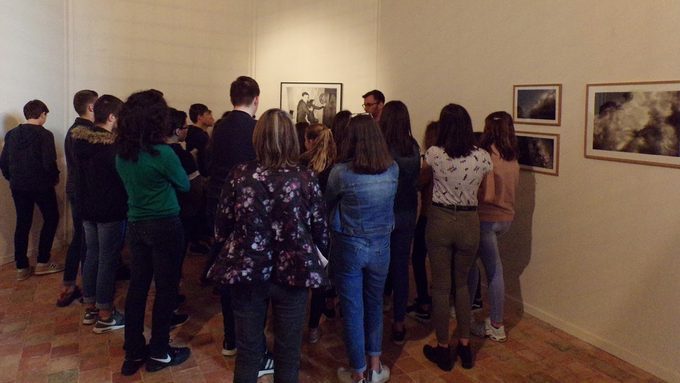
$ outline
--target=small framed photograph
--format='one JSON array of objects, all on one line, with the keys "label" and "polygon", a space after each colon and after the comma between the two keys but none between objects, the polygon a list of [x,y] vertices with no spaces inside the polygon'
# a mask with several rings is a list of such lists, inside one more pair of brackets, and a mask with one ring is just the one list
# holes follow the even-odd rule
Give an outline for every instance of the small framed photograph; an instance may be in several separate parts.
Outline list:
[{"label": "small framed photograph", "polygon": [[280,97],[280,108],[285,111],[288,111],[295,123],[301,122],[314,123],[322,123],[329,127],[336,113],[342,110],[342,95],[343,83],[315,83],[293,82],[281,82]]},{"label": "small framed photograph", "polygon": [[539,84],[535,85],[513,85],[513,118],[515,123],[523,124],[559,126],[561,122],[561,84]]},{"label": "small framed photograph", "polygon": [[541,173],[557,176],[559,172],[559,135],[555,134],[524,132],[516,132],[518,142],[519,156],[518,161],[521,169]]},{"label": "small framed photograph", "polygon": [[586,90],[585,158],[680,168],[680,81],[665,81],[663,82],[645,82],[594,84],[588,84]]}]

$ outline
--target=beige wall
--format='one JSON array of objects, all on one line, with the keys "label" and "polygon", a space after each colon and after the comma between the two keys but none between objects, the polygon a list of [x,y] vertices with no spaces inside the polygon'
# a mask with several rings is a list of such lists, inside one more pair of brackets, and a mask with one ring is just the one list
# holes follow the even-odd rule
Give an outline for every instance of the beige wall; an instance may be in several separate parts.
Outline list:
[{"label": "beige wall", "polygon": [[526,311],[666,379],[680,382],[680,331],[676,330],[680,313],[680,262],[678,258],[679,237],[680,173],[674,169],[584,159],[585,84],[589,83],[664,80],[679,80],[680,38],[677,29],[680,1],[541,1],[537,0],[499,1],[381,1],[379,24],[378,86],[384,89],[388,99],[402,99],[409,106],[419,138],[428,120],[436,119],[443,104],[457,102],[469,109],[477,130],[481,130],[484,116],[496,110],[512,110],[512,84],[563,83],[562,126],[538,129],[518,125],[518,130],[553,132],[561,135],[560,177],[522,172],[518,212],[514,227],[503,241],[505,275],[510,295],[522,301]]},{"label": "beige wall", "polygon": [[[521,301],[526,311],[666,379],[680,382],[680,331],[676,330],[680,313],[680,262],[677,258],[680,196],[677,170],[585,159],[583,155],[585,83],[678,79],[680,35],[676,33],[680,2],[668,0],[541,1],[357,0],[340,1],[278,0],[241,1],[134,1],[36,0],[26,1],[0,0],[0,84],[0,118],[4,133],[22,119],[20,108],[29,98],[43,98],[52,110],[47,126],[59,142],[74,115],[69,100],[75,89],[91,88],[125,97],[132,91],[153,86],[165,92],[171,104],[184,109],[197,100],[208,104],[216,114],[228,108],[227,84],[239,74],[253,74],[262,87],[260,112],[279,105],[280,81],[343,82],[344,88],[343,108],[359,113],[362,93],[377,86],[391,99],[401,99],[409,106],[416,135],[421,136],[426,122],[435,118],[444,103],[456,102],[468,107],[478,131],[487,113],[512,108],[512,84],[563,83],[562,126],[538,129],[519,125],[520,130],[553,132],[561,134],[560,176],[556,177],[522,172],[517,220],[502,244],[508,294]],[[0,183],[0,257],[10,255],[14,215],[6,181]]]}]

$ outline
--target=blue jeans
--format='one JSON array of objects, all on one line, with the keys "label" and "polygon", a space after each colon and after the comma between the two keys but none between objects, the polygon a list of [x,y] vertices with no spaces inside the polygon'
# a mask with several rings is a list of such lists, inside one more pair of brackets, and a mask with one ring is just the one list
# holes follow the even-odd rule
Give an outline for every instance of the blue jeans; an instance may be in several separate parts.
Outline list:
[{"label": "blue jeans", "polygon": [[302,337],[309,289],[298,287],[280,286],[273,283],[262,283],[260,284],[237,284],[230,287],[236,327],[236,347],[238,348],[233,383],[255,383],[264,353],[265,338],[263,333],[268,304],[271,300],[274,327],[274,364],[275,368],[274,383],[298,383]]},{"label": "blue jeans", "polygon": [[345,344],[348,354],[351,368],[358,372],[366,371],[366,353],[370,356],[380,356],[383,328],[383,315],[382,311],[383,293],[390,263],[390,235],[385,235],[370,237],[354,237],[333,231],[331,257],[336,289],[340,298],[340,303],[343,314],[343,320]]},{"label": "blue jeans", "polygon": [[113,306],[115,287],[115,278],[125,233],[126,221],[119,221],[104,223],[100,223],[89,221],[83,221],[83,227],[87,251],[83,268],[83,302],[87,304],[96,303],[97,308],[105,310],[112,310]]},{"label": "blue jeans", "polygon": [[144,318],[149,288],[152,278],[155,282],[156,294],[154,301],[152,314],[151,337],[149,344],[150,357],[165,358],[169,347],[169,329],[173,311],[176,309],[178,288],[184,243],[183,230],[179,216],[159,219],[133,222],[129,222],[128,244],[131,255],[131,274],[125,307],[126,323],[124,348],[126,352],[126,359],[131,360],[141,358],[145,355]]},{"label": "blue jeans", "polygon": [[[502,263],[498,246],[498,242],[497,238],[508,231],[511,227],[512,221],[500,222],[486,222],[482,221],[480,224],[480,233],[479,256],[484,266],[488,282],[488,293],[490,309],[490,318],[493,323],[503,323],[504,299],[504,280]],[[478,283],[479,273],[475,272],[473,267],[468,281],[471,297],[474,297]]]}]

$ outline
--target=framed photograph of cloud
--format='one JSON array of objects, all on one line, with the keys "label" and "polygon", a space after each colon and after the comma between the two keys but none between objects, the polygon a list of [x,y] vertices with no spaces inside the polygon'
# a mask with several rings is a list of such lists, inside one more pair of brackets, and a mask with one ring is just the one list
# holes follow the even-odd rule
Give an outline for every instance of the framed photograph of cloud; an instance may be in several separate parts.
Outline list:
[{"label": "framed photograph of cloud", "polygon": [[343,83],[314,83],[292,82],[281,82],[280,95],[280,108],[285,111],[288,111],[294,122],[322,123],[329,127],[336,113],[342,109],[342,95]]},{"label": "framed photograph of cloud", "polygon": [[518,161],[521,169],[557,176],[559,172],[559,135],[555,134],[524,132],[516,132],[517,139],[518,143],[519,155]]},{"label": "framed photograph of cloud", "polygon": [[658,82],[614,83],[604,84],[588,84],[586,91],[585,157],[596,159],[680,168],[680,81],[664,81]]},{"label": "framed photograph of cloud", "polygon": [[513,99],[513,118],[515,123],[539,125],[548,125],[559,126],[561,117],[561,84],[537,84],[533,85],[513,85],[514,94]]}]

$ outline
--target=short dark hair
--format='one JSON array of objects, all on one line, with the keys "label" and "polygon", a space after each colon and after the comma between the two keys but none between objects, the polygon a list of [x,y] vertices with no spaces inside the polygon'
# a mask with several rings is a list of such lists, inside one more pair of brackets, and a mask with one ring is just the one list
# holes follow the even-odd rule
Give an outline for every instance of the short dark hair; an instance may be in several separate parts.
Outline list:
[{"label": "short dark hair", "polygon": [[75,110],[78,114],[80,116],[84,115],[87,111],[87,106],[93,103],[97,100],[98,96],[97,92],[93,90],[79,90],[74,96],[73,101],[73,105]]},{"label": "short dark hair", "polygon": [[438,123],[439,127],[439,132],[436,143],[436,146],[442,147],[449,157],[454,158],[467,157],[475,148],[475,137],[473,131],[471,119],[467,111],[463,106],[456,104],[447,104],[441,111]]},{"label": "short dark hair", "polygon": [[194,104],[192,104],[189,109],[189,116],[190,120],[194,123],[196,123],[199,117],[205,113],[207,112],[211,112],[211,111],[206,105],[198,103]]},{"label": "short dark hair", "polygon": [[140,151],[149,152],[152,156],[156,156],[160,153],[152,147],[153,145],[165,143],[165,133],[167,128],[168,108],[162,92],[154,89],[134,93],[128,97],[119,114],[118,133],[116,140],[119,156],[125,160],[137,162]]},{"label": "short dark hair", "polygon": [[26,119],[35,119],[39,118],[44,113],[49,113],[49,109],[47,107],[45,103],[39,100],[35,99],[27,102],[23,108],[23,112]]},{"label": "short dark hair", "polygon": [[382,133],[374,119],[369,114],[361,114],[350,119],[345,136],[340,144],[341,150],[339,157],[339,162],[350,162],[351,169],[356,173],[363,174],[377,174],[382,173],[390,167],[393,161]]},{"label": "short dark hair", "polygon": [[369,96],[373,96],[379,103],[385,103],[385,98],[384,94],[380,91],[376,89],[375,89],[368,92],[361,97],[365,98]]},{"label": "short dark hair", "polygon": [[123,101],[114,96],[106,94],[108,95],[103,95],[96,100],[93,108],[94,110],[94,123],[105,123],[111,113],[117,118],[123,105]]},{"label": "short dark hair", "polygon": [[305,95],[309,96],[309,93],[305,91],[305,92],[302,93],[302,97],[306,96]]},{"label": "short dark hair", "polygon": [[249,105],[253,102],[254,98],[260,95],[260,89],[258,83],[253,78],[246,76],[239,76],[235,81],[231,83],[230,92],[230,98],[232,105],[236,106],[245,105]]},{"label": "short dark hair", "polygon": [[169,108],[168,113],[169,113],[168,120],[168,128],[166,132],[166,136],[172,136],[176,130],[185,127],[186,123],[187,114],[183,111],[178,110],[174,108]]}]

